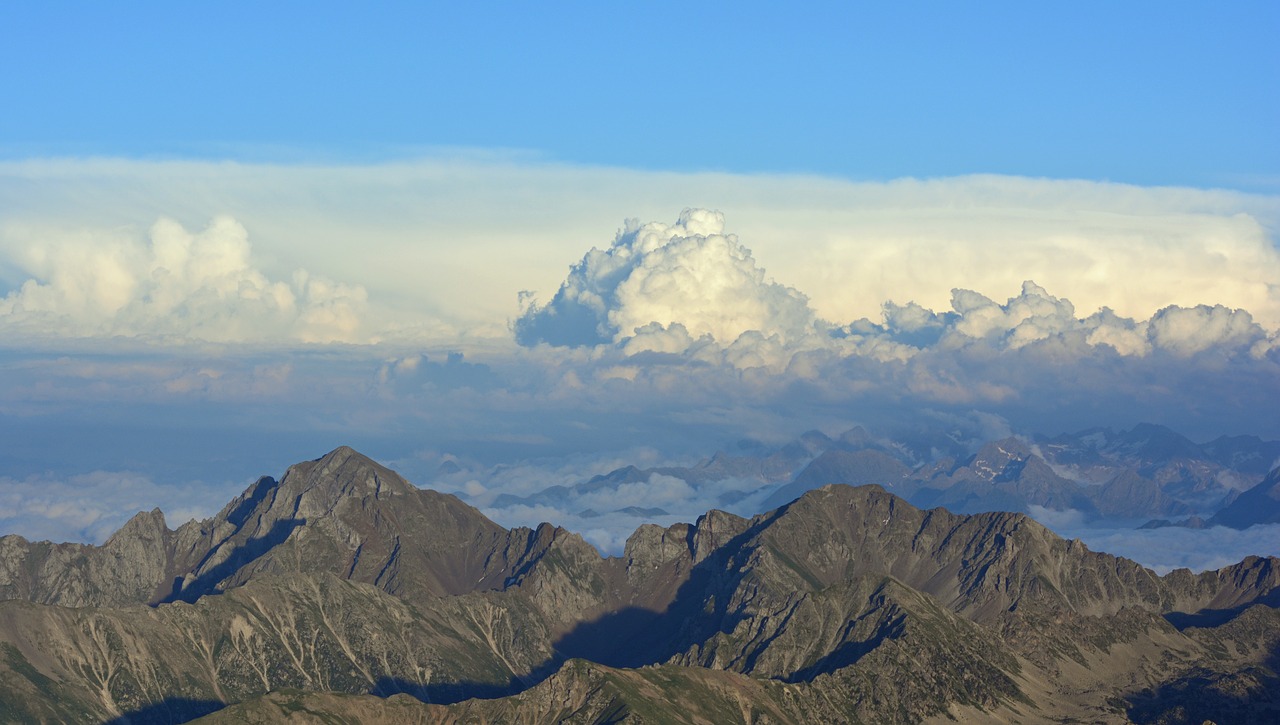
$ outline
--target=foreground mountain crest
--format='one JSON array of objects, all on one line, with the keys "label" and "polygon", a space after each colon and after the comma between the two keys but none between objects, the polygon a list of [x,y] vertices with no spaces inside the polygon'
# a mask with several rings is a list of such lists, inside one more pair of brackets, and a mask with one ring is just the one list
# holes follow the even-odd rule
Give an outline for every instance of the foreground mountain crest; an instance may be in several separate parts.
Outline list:
[{"label": "foreground mountain crest", "polygon": [[[264,476],[212,518],[169,530],[160,511],[139,514],[100,547],[0,539],[0,720],[28,722],[182,722],[203,715],[213,722],[268,722],[301,710],[350,721],[443,722],[913,722],[965,714],[995,722],[1187,722],[1280,714],[1270,694],[1280,690],[1280,560],[1255,558],[1199,576],[1183,569],[1162,577],[1134,563],[1061,539],[1023,514],[957,515],[942,509],[921,510],[876,486],[824,485],[751,520],[712,510],[691,524],[637,528],[621,557],[605,558],[577,535],[550,525],[505,530],[453,496],[416,488],[388,469],[346,447],[290,468],[279,481]],[[1007,446],[977,457],[994,476],[1026,457]]]}]

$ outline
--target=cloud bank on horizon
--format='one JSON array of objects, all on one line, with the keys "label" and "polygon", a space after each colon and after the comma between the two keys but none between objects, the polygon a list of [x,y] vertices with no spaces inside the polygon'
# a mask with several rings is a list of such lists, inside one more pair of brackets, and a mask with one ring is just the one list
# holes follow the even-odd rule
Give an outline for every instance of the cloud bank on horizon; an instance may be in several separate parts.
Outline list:
[{"label": "cloud bank on horizon", "polygon": [[[818,318],[801,292],[768,279],[736,236],[724,234],[724,215],[712,210],[686,209],[674,225],[629,221],[608,250],[591,249],[573,269],[552,300],[543,306],[532,302],[514,324],[516,338],[523,345],[543,343],[559,346],[621,344],[626,352],[700,353],[712,345],[729,353],[726,358],[741,368],[769,358],[770,354],[825,350],[904,361],[926,347],[957,348],[978,340],[997,350],[1015,350],[1054,338],[1081,355],[1101,345],[1122,356],[1144,356],[1157,351],[1185,357],[1209,350],[1264,359],[1277,345],[1276,335],[1256,323],[1248,311],[1215,304],[1186,308],[1170,304],[1142,322],[1119,316],[1106,307],[1080,320],[1071,301],[1055,297],[1031,280],[1024,281],[1019,295],[1001,304],[969,289],[952,289],[951,310],[939,314],[916,303],[884,302],[882,320],[875,322],[864,318],[842,326]],[[775,367],[786,367],[792,356],[775,359]],[[758,350],[755,354],[735,355],[734,348]]]},{"label": "cloud bank on horizon", "polygon": [[[0,424],[15,447],[5,460],[14,482],[71,481],[92,471],[140,492],[202,480],[213,447],[272,451],[277,470],[220,449],[230,476],[276,475],[288,464],[351,442],[428,486],[442,460],[485,471],[485,489],[522,489],[512,464],[531,459],[541,487],[643,456],[653,463],[708,454],[741,439],[781,443],[810,428],[930,426],[967,440],[1153,421],[1205,439],[1229,432],[1280,437],[1274,409],[1280,398],[1280,255],[1271,236],[1280,212],[1275,198],[1220,192],[994,177],[872,183],[471,163],[316,169],[95,161],[98,176],[85,182],[81,163],[0,165]],[[45,508],[32,482],[0,518],[55,538],[99,537],[138,497],[116,497],[100,507]],[[660,488],[634,491],[638,499],[678,500],[687,493],[668,480]],[[625,214],[611,215],[620,197],[642,213],[598,249]],[[678,214],[689,198],[721,201]],[[519,294],[526,289],[557,290],[547,298]],[[166,458],[164,477],[144,461]]]},{"label": "cloud bank on horizon", "polygon": [[[813,178],[655,173],[454,158],[369,167],[310,167],[98,160],[0,163],[0,334],[30,357],[12,367],[7,410],[48,411],[82,400],[181,406],[199,400],[241,405],[274,389],[277,405],[295,405],[306,393],[340,398],[327,374],[368,398],[346,403],[361,412],[375,399],[393,412],[368,413],[376,419],[424,419],[452,433],[458,426],[451,404],[474,408],[471,425],[557,456],[572,450],[571,431],[502,420],[499,410],[547,411],[609,430],[603,412],[629,408],[655,430],[700,425],[702,433],[784,439],[810,427],[938,411],[954,418],[975,407],[1021,429],[1130,425],[1138,412],[1195,436],[1237,431],[1280,436],[1267,407],[1279,399],[1280,253],[1271,235],[1280,222],[1280,199],[1227,192],[989,176],[868,183]],[[671,221],[628,219],[608,245],[594,246],[621,217],[595,222],[602,208],[630,198],[638,208],[666,207],[676,197],[722,197],[730,213],[691,207]],[[113,352],[89,366],[37,362],[67,348]],[[465,364],[416,364],[424,352],[437,361],[451,351],[464,354]],[[169,356],[163,364],[136,365],[136,355]],[[222,352],[181,352],[206,342]],[[559,289],[548,299],[520,290]]]},{"label": "cloud bank on horizon", "polygon": [[341,284],[296,269],[290,281],[274,281],[252,266],[247,231],[234,218],[216,217],[203,231],[192,233],[168,218],[154,222],[144,241],[115,231],[69,234],[21,247],[6,261],[30,276],[0,302],[0,322],[9,334],[39,337],[126,337],[163,342],[167,340],[233,343],[277,340],[308,343],[369,341],[355,338],[368,295],[362,286]]},{"label": "cloud bank on horizon", "polygon": [[[598,335],[628,335],[657,300],[686,307],[720,305],[721,327],[769,326],[766,317],[809,314],[840,325],[862,318],[877,320],[886,301],[944,311],[957,288],[1000,299],[1029,279],[1067,300],[1085,317],[1106,306],[1120,316],[1144,321],[1164,307],[1210,305],[1246,310],[1267,329],[1280,328],[1280,257],[1274,237],[1280,226],[1280,198],[1231,192],[993,176],[878,182],[762,175],[676,174],[472,158],[430,158],[400,164],[319,167],[112,160],[0,162],[0,293],[7,298],[0,324],[20,335],[21,320],[41,312],[40,329],[53,336],[156,336],[223,341],[349,341],[505,338],[522,289],[550,293],[564,281],[564,269],[624,218],[638,215],[631,246],[665,242],[661,251],[615,244],[585,265],[564,292],[594,294],[624,272],[628,283],[610,291],[622,296]],[[689,206],[723,210],[732,226],[700,235],[664,222]],[[733,275],[681,286],[687,297],[673,299],[675,273]],[[756,297],[725,296],[757,279]],[[164,249],[184,249],[185,260],[159,258]],[[723,263],[734,248],[738,267]]]}]

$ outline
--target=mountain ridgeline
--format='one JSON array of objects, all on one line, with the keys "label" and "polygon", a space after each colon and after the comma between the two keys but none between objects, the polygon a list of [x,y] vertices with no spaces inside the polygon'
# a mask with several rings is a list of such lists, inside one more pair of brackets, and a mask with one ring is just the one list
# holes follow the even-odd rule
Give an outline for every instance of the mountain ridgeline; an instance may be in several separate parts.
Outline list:
[{"label": "mountain ridgeline", "polygon": [[[1008,437],[979,445],[933,432],[903,431],[878,437],[859,427],[833,438],[814,430],[772,452],[744,440],[745,451],[722,452],[694,466],[642,469],[628,466],[574,485],[556,485],[521,497],[503,493],[485,504],[492,511],[531,506],[550,507],[584,519],[610,514],[622,527],[634,527],[635,519],[673,515],[694,517],[707,508],[724,508],[747,516],[772,510],[815,488],[834,483],[879,485],[921,508],[944,507],[958,513],[1051,511],[1065,513],[1075,520],[1130,528],[1146,520],[1149,528],[1172,525],[1245,527],[1280,522],[1280,493],[1276,493],[1280,459],[1280,443],[1249,436],[1222,437],[1200,445],[1161,425],[1143,424],[1126,431],[1092,429],[1049,437]],[[609,501],[628,501],[627,490],[656,476],[679,479],[693,491],[698,508],[611,507]]]},{"label": "mountain ridgeline", "polygon": [[[918,508],[878,486],[825,485],[749,519],[712,509],[690,524],[639,526],[620,557],[604,557],[578,535],[552,525],[505,530],[454,496],[422,489],[347,447],[291,468],[279,481],[263,477],[211,519],[169,530],[160,511],[139,514],[101,546],[0,539],[0,722],[275,722],[298,717],[347,722],[842,722],[909,723],[951,718],[987,722],[1229,722],[1280,716],[1280,558],[1252,558],[1213,572],[1156,574],[1136,564],[1062,539],[1022,513],[964,514]],[[894,465],[874,459],[888,476]]]}]

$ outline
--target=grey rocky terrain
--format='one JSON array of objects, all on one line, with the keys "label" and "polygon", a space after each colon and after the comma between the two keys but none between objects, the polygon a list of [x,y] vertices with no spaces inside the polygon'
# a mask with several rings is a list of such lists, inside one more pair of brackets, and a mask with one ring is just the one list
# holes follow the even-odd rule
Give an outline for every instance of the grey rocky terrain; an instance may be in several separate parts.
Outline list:
[{"label": "grey rocky terrain", "polygon": [[[1176,571],[1163,575],[1059,537],[1021,513],[967,514],[917,507],[879,486],[823,485],[750,519],[712,509],[690,524],[639,526],[620,557],[604,557],[578,535],[551,525],[505,530],[453,496],[416,488],[393,472],[345,447],[318,460],[294,465],[279,481],[263,477],[211,519],[169,529],[159,511],[139,514],[102,546],[34,543],[9,535],[0,544],[0,720],[8,722],[277,722],[920,722],[951,718],[976,722],[1245,722],[1280,716],[1280,558],[1254,558],[1211,572]],[[996,482],[1022,453],[1007,444],[963,464]],[[1025,478],[1046,496],[1060,495],[1052,484]],[[882,458],[864,455],[880,471],[899,470]]]}]

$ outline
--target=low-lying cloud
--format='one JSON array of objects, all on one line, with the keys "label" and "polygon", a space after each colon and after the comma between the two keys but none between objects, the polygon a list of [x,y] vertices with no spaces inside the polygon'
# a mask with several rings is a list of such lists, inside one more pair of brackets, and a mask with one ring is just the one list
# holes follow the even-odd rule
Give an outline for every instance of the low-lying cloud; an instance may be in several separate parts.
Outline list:
[{"label": "low-lying cloud", "polygon": [[1163,575],[1176,568],[1188,568],[1195,572],[1216,569],[1236,563],[1248,556],[1275,556],[1280,554],[1280,524],[1257,525],[1243,530],[1220,527],[1197,529],[1174,527],[1141,530],[1114,528],[1059,527],[1046,523],[1064,538],[1078,538],[1094,551],[1101,551],[1135,560]]},{"label": "low-lying cloud", "polygon": [[0,534],[18,534],[30,540],[75,541],[100,544],[137,512],[161,508],[170,527],[174,528],[192,519],[201,520],[214,514],[244,487],[231,484],[211,485],[195,481],[178,484],[156,482],[141,474],[115,471],[93,471],[66,477],[43,475],[20,479],[0,477]]}]

